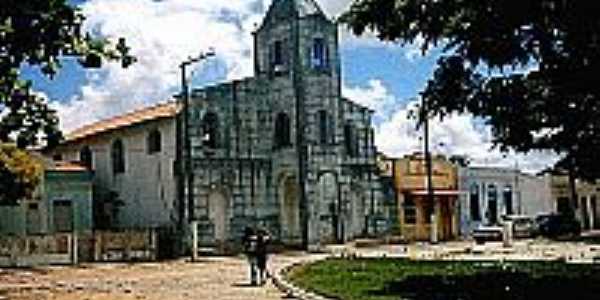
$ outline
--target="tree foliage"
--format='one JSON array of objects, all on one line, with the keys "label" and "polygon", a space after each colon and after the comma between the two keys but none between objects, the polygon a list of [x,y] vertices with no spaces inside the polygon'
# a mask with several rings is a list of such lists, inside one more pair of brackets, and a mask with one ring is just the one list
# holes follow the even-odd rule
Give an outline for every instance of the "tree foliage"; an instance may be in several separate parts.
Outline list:
[{"label": "tree foliage", "polygon": [[112,45],[106,40],[92,37],[82,32],[81,28],[84,18],[78,9],[69,5],[67,0],[2,0],[0,7],[0,143],[16,143],[16,147],[3,145],[0,151],[0,202],[13,201],[29,196],[39,181],[40,168],[28,154],[16,149],[41,144],[48,147],[56,145],[62,137],[58,127],[58,119],[55,112],[49,108],[47,101],[31,90],[31,83],[20,79],[20,68],[26,65],[39,68],[42,73],[52,79],[61,67],[61,59],[69,56],[77,58],[83,68],[99,68],[103,60],[120,60],[124,68],[136,60],[130,54],[124,39],[119,39],[116,45]]},{"label": "tree foliage", "polygon": [[573,169],[580,176],[591,178],[600,177],[600,102],[598,98],[600,86],[596,81],[600,70],[600,14],[593,1],[557,0],[476,0],[355,0],[351,7],[341,18],[357,35],[372,30],[383,40],[405,43],[423,39],[422,49],[425,54],[431,47],[442,46],[445,54],[439,59],[437,68],[421,95],[426,100],[430,114],[442,117],[451,113],[469,112],[486,120],[493,130],[494,143],[504,150],[511,148],[523,152],[538,149],[550,149],[566,155],[561,164]]},{"label": "tree foliage", "polygon": [[12,204],[23,198],[30,198],[38,185],[40,181],[43,170],[41,163],[26,152],[17,148],[15,144],[0,144],[0,183],[0,204]]},{"label": "tree foliage", "polygon": [[52,146],[58,142],[61,137],[55,112],[50,109],[46,101],[31,91],[31,84],[19,78],[22,65],[39,67],[41,72],[51,78],[61,69],[61,58],[68,56],[78,57],[81,65],[87,68],[100,67],[103,59],[120,60],[124,68],[135,60],[128,53],[129,49],[124,39],[120,39],[114,48],[107,40],[93,38],[88,34],[82,33],[81,27],[84,19],[78,9],[69,5],[67,0],[38,0],[34,1],[12,0],[3,0],[0,9],[0,142],[16,142],[20,148],[38,144],[44,139],[47,146]]}]

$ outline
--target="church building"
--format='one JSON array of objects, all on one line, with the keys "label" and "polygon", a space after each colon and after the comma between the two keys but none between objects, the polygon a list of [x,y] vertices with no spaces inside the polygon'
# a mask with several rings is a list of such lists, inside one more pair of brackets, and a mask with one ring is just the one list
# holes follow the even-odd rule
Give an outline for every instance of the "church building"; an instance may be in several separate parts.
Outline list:
[{"label": "church building", "polygon": [[307,247],[328,243],[347,241],[362,236],[373,236],[385,231],[388,225],[377,169],[371,110],[341,96],[341,66],[339,53],[337,24],[329,19],[313,0],[274,0],[263,21],[254,34],[254,76],[200,89],[191,89],[188,98],[178,97],[177,103],[167,103],[89,125],[71,134],[55,153],[72,160],[86,160],[95,171],[96,202],[117,200],[113,224],[120,227],[145,226],[173,226],[181,229],[197,223],[198,244],[223,248],[238,244],[246,225],[266,228],[276,241],[288,246],[301,245]]}]

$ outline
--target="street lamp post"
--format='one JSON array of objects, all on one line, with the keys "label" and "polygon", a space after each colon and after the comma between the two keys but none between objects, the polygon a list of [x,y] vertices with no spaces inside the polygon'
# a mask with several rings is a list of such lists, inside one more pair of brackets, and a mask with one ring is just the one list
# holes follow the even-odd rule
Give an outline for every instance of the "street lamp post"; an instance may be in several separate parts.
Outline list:
[{"label": "street lamp post", "polygon": [[[188,213],[188,217],[190,221],[193,219],[193,199],[192,186],[193,182],[191,158],[191,146],[189,134],[189,89],[186,77],[186,68],[192,64],[199,62],[207,58],[215,55],[214,51],[211,48],[207,53],[201,53],[195,57],[190,57],[186,60],[180,63],[179,67],[181,71],[181,83],[182,89],[181,98],[183,101],[183,132],[184,136],[183,141],[185,154],[183,159],[184,163],[180,164],[181,170],[181,174],[184,175],[187,180],[187,191]],[[183,226],[185,213],[184,209],[183,200],[185,196],[181,194],[180,199],[180,225]],[[185,191],[184,187],[181,191]]]}]

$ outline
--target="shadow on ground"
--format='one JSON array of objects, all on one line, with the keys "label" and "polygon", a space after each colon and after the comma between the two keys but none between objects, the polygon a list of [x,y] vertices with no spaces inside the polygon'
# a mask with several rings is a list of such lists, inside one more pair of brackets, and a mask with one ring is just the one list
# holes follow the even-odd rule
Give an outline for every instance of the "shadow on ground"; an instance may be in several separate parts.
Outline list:
[{"label": "shadow on ground", "polygon": [[600,299],[600,268],[596,268],[594,276],[569,276],[569,274],[560,275],[556,274],[551,275],[535,274],[513,271],[491,270],[468,275],[431,275],[409,276],[402,280],[389,282],[385,284],[383,288],[379,290],[369,291],[374,296],[398,297],[398,299],[415,300],[431,299],[436,300],[494,300],[499,299],[522,300],[543,299],[548,300],[555,299],[565,300],[563,299],[594,300]]}]

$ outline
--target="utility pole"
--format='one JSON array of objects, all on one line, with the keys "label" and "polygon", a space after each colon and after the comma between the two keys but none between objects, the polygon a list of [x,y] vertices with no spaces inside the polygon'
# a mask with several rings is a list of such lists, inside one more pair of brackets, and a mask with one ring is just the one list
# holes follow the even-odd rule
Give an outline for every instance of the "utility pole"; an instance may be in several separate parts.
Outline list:
[{"label": "utility pole", "polygon": [[[180,195],[179,212],[180,214],[179,219],[181,230],[183,229],[185,212],[184,203],[184,197],[187,196],[188,219],[189,221],[193,220],[193,176],[191,160],[191,146],[189,134],[189,89],[186,74],[187,74],[186,70],[189,65],[199,62],[207,58],[215,55],[214,51],[211,48],[207,53],[201,53],[195,57],[190,57],[186,60],[180,63],[179,67],[181,71],[181,80],[182,92],[181,92],[183,103],[183,114],[183,144],[184,148],[183,163],[180,162],[181,174],[185,179],[181,179],[181,183],[184,187],[180,190],[183,195]],[[187,194],[185,194],[185,185],[187,185]],[[187,182],[184,186],[183,182]]]},{"label": "utility pole", "polygon": [[[433,207],[433,215],[429,216],[425,216],[432,220],[431,225],[431,231],[436,230],[436,236],[437,234],[437,219],[435,216],[435,206],[433,194],[432,169],[431,155],[429,147],[429,114],[428,109],[427,102],[423,96],[421,96],[421,119],[424,123],[424,150],[426,167],[427,177],[426,186],[427,184],[427,200]],[[437,240],[437,237],[434,239]]]}]

